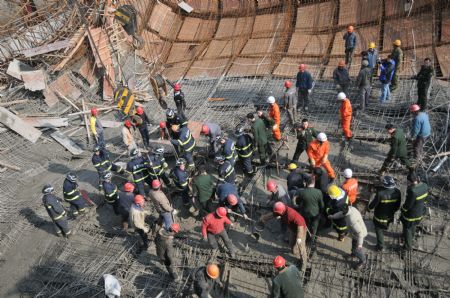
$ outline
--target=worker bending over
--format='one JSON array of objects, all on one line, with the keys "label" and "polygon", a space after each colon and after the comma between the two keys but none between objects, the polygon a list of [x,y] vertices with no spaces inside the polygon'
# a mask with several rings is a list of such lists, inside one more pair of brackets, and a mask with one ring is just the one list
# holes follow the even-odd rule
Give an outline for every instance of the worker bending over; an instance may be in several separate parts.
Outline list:
[{"label": "worker bending over", "polygon": [[315,140],[311,141],[307,149],[307,153],[311,167],[314,168],[323,167],[327,172],[330,179],[333,180],[335,179],[335,174],[333,169],[328,159],[329,149],[329,143],[327,137],[325,133],[322,132],[317,135],[317,137]]}]

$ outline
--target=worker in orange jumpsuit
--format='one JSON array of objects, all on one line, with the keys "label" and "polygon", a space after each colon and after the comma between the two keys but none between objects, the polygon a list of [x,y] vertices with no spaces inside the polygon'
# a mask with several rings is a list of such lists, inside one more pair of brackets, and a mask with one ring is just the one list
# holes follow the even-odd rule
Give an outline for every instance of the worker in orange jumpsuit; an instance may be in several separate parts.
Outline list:
[{"label": "worker in orange jumpsuit", "polygon": [[331,180],[330,183],[335,179],[335,174],[333,169],[328,159],[329,149],[329,142],[327,141],[327,137],[325,133],[322,132],[317,135],[316,139],[310,142],[307,149],[307,153],[311,167],[316,168],[323,167],[327,171],[328,175]]},{"label": "worker in orange jumpsuit", "polygon": [[350,128],[352,116],[352,108],[350,100],[347,97],[345,93],[341,92],[340,92],[337,97],[341,102],[340,113],[340,122],[342,126],[343,133],[345,137],[344,146],[346,143],[350,145],[352,137],[352,132]]},{"label": "worker in orange jumpsuit", "polygon": [[349,205],[353,205],[356,200],[358,193],[358,183],[357,179],[353,178],[352,177],[352,173],[353,174],[351,169],[348,168],[344,170],[343,175],[345,179],[346,179],[341,188],[346,192],[349,199]]},{"label": "worker in orange jumpsuit", "polygon": [[275,97],[271,96],[266,100],[268,101],[266,102],[270,104],[269,112],[269,116],[274,123],[272,130],[273,136],[275,140],[280,141],[281,139],[281,135],[280,124],[281,120],[280,109],[278,105],[275,101]]}]

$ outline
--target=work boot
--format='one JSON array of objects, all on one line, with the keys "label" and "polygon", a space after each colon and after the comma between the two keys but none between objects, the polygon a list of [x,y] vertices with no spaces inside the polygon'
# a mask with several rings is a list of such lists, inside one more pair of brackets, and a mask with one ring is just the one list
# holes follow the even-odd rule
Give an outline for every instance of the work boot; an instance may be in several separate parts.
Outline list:
[{"label": "work boot", "polygon": [[337,240],[341,242],[344,241],[346,235],[344,234],[339,234],[337,238]]},{"label": "work boot", "polygon": [[367,261],[365,262],[358,262],[358,263],[354,265],[354,270],[361,270],[365,265]]},{"label": "work boot", "polygon": [[376,249],[376,251],[381,253],[384,252],[384,247],[382,246],[378,246],[377,244]]}]

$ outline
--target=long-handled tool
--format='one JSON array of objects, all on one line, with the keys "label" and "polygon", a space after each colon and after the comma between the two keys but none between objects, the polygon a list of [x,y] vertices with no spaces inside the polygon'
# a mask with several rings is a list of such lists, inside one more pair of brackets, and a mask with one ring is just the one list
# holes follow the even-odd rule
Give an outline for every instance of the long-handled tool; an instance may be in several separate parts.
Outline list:
[{"label": "long-handled tool", "polygon": [[234,212],[229,210],[228,213],[231,214],[232,214],[245,219],[246,220],[253,222],[257,222],[256,221],[248,217],[244,217],[244,215]]}]

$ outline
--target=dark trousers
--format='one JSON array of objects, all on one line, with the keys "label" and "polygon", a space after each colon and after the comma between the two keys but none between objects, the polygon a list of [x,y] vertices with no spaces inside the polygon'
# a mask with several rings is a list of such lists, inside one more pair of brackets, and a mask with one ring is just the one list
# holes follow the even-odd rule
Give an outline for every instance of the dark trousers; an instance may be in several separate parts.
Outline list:
[{"label": "dark trousers", "polygon": [[116,215],[120,215],[119,201],[117,198],[116,200],[115,200],[112,202],[108,202],[108,204],[110,204],[113,208],[114,212]]},{"label": "dark trousers", "polygon": [[417,136],[413,143],[414,152],[414,156],[416,160],[416,161],[420,161],[422,157],[423,153],[423,147],[425,142],[427,138]]},{"label": "dark trousers", "polygon": [[298,140],[296,147],[295,152],[292,159],[293,161],[297,162],[302,153],[306,150],[306,148],[305,144],[299,141]]},{"label": "dark trousers", "polygon": [[411,250],[414,238],[416,232],[416,228],[420,221],[417,221],[409,222],[403,219],[402,218],[403,230],[403,234],[405,242],[404,241],[404,246],[405,250]]},{"label": "dark trousers", "polygon": [[420,106],[421,110],[425,110],[427,106],[428,96],[428,91],[430,84],[429,82],[425,84],[418,82],[417,86],[418,90],[417,89],[418,95],[418,99],[417,104]]},{"label": "dark trousers", "polygon": [[267,150],[268,143],[264,144],[258,144],[258,151],[261,164],[265,164],[267,158],[267,154],[266,150]]},{"label": "dark trousers", "polygon": [[175,102],[177,109],[178,115],[180,115],[184,117],[185,118],[186,118],[185,115],[186,103],[183,99],[183,101],[177,101]]},{"label": "dark trousers", "polygon": [[59,220],[53,221],[56,234],[66,236],[71,234],[71,230],[69,227],[69,225],[66,217],[64,217],[60,219]]},{"label": "dark trousers", "polygon": [[97,141],[96,145],[101,146],[99,147],[103,147],[107,144],[105,144],[104,136],[103,132],[98,132],[97,130]]},{"label": "dark trousers", "polygon": [[141,182],[135,182],[135,184],[139,194],[143,196],[145,196],[145,190],[144,181],[139,181]]},{"label": "dark trousers", "polygon": [[185,160],[186,158],[187,164],[190,167],[196,166],[195,165],[192,152],[182,152],[184,153],[180,156],[183,157]]},{"label": "dark trousers", "polygon": [[[347,48],[349,49],[345,49],[345,64],[346,64],[349,69],[350,67],[352,62],[354,50],[354,48]],[[347,94],[345,91],[343,92]]]},{"label": "dark trousers", "polygon": [[177,276],[174,269],[174,262],[173,258],[167,249],[166,250],[158,249],[157,250],[157,254],[160,259],[161,263],[163,263],[165,266],[168,272],[172,278],[176,278]]},{"label": "dark trousers", "polygon": [[309,96],[308,89],[300,88],[298,90],[298,95],[297,110],[301,109],[302,107],[304,111],[309,105]]},{"label": "dark trousers", "polygon": [[178,189],[182,199],[183,203],[183,204],[187,205],[191,203],[189,192],[189,188],[187,187],[184,188],[180,190],[181,189]]},{"label": "dark trousers", "polygon": [[375,232],[377,239],[377,247],[379,248],[383,248],[384,246],[384,231],[385,229],[380,227],[375,224]]},{"label": "dark trousers", "polygon": [[146,124],[142,124],[139,128],[140,133],[142,137],[143,142],[145,146],[149,146],[149,134],[148,129]]},{"label": "dark trousers", "polygon": [[169,231],[172,224],[173,224],[173,220],[172,213],[170,212],[165,212],[160,214],[160,219],[162,222],[165,230],[168,231]]},{"label": "dark trousers", "polygon": [[390,89],[392,91],[396,89],[398,85],[398,78],[397,71],[398,73],[398,68],[396,65],[391,82]]},{"label": "dark trousers", "polygon": [[241,158],[243,166],[243,170],[245,174],[253,174],[252,157],[252,156],[245,158]]},{"label": "dark trousers", "polygon": [[363,111],[365,110],[366,106],[368,106],[371,92],[371,86],[362,86],[364,87],[359,87],[360,109]]},{"label": "dark trousers", "polygon": [[207,235],[208,241],[212,248],[214,249],[218,249],[218,238],[221,238],[223,241],[228,250],[231,254],[234,254],[235,251],[230,239],[229,238],[227,233],[226,230],[223,230],[223,231],[219,233],[214,235],[214,234],[208,232]]},{"label": "dark trousers", "polygon": [[141,229],[137,228],[135,230],[140,236],[143,242],[143,248],[144,250],[148,249],[148,236],[146,232],[145,234],[145,231]]},{"label": "dark trousers", "polygon": [[316,239],[316,236],[320,220],[320,214],[319,214],[315,216],[304,216],[308,229],[311,234],[312,242],[314,243]]},{"label": "dark trousers", "polygon": [[360,263],[362,263],[366,262],[366,257],[365,255],[362,247],[360,248],[358,248],[357,243],[358,242],[357,239],[353,239],[352,237],[352,254],[353,254],[359,259]]},{"label": "dark trousers", "polygon": [[[411,163],[408,157],[407,156],[403,156],[401,157],[397,157],[400,161],[403,164],[409,168],[407,169],[411,169]],[[389,158],[386,158],[382,166],[381,171],[385,171],[392,163],[394,160],[394,159],[387,157]]]},{"label": "dark trousers", "polygon": [[70,205],[70,209],[72,214],[75,216],[79,214],[80,213],[84,213],[86,210],[86,202],[81,198],[71,201],[67,201]]}]

